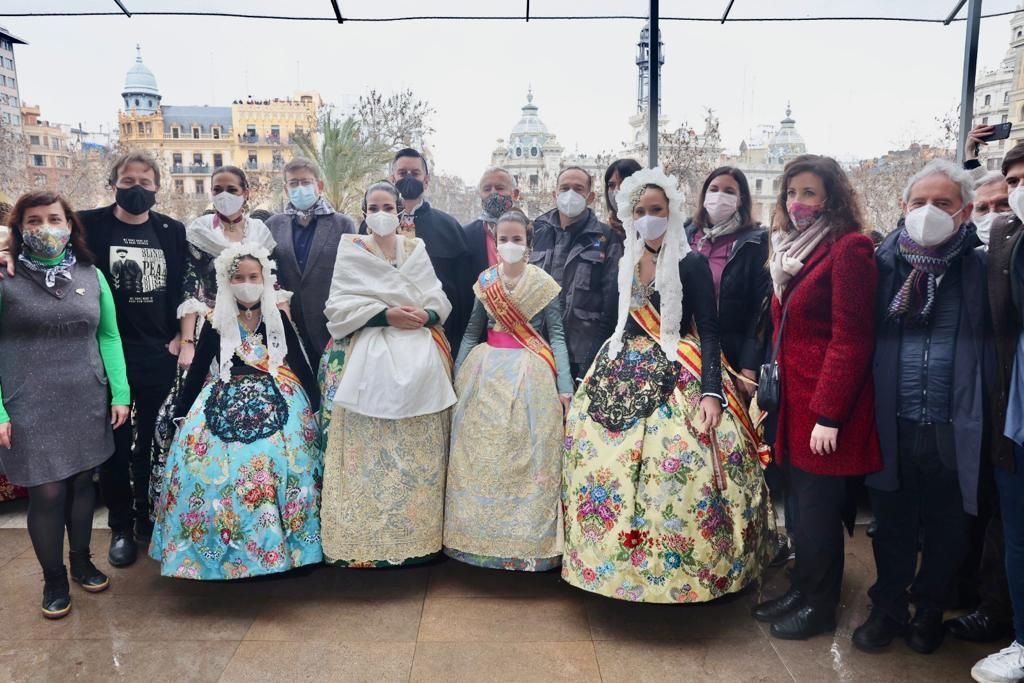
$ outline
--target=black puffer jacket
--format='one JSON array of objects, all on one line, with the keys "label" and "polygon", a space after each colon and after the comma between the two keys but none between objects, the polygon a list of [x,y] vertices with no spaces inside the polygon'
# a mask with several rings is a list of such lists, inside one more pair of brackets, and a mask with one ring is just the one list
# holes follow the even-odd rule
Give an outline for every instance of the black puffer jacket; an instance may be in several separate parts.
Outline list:
[{"label": "black puffer jacket", "polygon": [[[752,225],[741,232],[733,244],[721,278],[718,306],[721,348],[730,365],[738,372],[744,369],[757,370],[764,361],[764,340],[759,338],[758,329],[766,310],[763,305],[771,290],[771,280],[767,265],[769,246],[768,230],[760,226]],[[687,227],[687,238],[692,246],[697,228],[692,224]]]}]

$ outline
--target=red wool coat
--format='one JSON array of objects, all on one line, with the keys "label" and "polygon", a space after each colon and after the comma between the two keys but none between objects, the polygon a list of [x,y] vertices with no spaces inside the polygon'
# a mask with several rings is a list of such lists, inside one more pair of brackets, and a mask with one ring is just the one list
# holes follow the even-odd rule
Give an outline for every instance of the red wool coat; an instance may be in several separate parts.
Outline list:
[{"label": "red wool coat", "polygon": [[[879,470],[882,464],[875,422],[874,391],[871,366],[874,344],[874,311],[877,280],[877,272],[871,239],[853,232],[832,243],[827,238],[811,253],[801,270],[789,283],[784,296],[792,295],[779,356],[781,391],[776,448],[777,458],[810,473],[824,475],[862,475]],[[810,449],[810,434],[819,417],[839,423],[836,453],[824,456],[815,455]],[[781,303],[772,296],[773,329],[778,330],[781,316]]]}]

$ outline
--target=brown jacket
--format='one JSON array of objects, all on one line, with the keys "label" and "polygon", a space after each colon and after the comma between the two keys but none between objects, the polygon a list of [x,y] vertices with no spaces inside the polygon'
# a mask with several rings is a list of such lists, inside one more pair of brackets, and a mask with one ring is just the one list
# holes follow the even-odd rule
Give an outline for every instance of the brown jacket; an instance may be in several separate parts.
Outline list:
[{"label": "brown jacket", "polygon": [[988,258],[989,303],[991,311],[993,336],[996,350],[996,387],[991,399],[991,433],[990,446],[993,465],[998,468],[1010,471],[1014,470],[1013,442],[1003,436],[1006,418],[1008,397],[1018,340],[1022,330],[1021,306],[1024,302],[1019,291],[1015,291],[1013,265],[1024,231],[1020,220],[1013,216],[1009,221],[997,220],[992,226]]}]

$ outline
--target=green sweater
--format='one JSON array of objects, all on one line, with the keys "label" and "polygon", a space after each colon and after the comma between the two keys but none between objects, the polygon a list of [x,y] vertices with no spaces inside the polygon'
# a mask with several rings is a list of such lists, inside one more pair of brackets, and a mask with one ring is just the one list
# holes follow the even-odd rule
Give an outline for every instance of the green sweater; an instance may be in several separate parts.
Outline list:
[{"label": "green sweater", "polygon": [[[102,362],[108,379],[112,397],[111,405],[130,405],[130,392],[126,372],[126,366],[117,324],[114,300],[108,284],[102,273],[96,268],[100,291],[100,317],[97,332],[97,339]],[[35,262],[47,266],[57,265],[64,258],[62,254],[54,259],[46,260],[32,257]],[[3,405],[2,392],[0,392],[0,423],[10,422],[10,418]],[[0,310],[2,310],[2,301],[0,301]]]}]

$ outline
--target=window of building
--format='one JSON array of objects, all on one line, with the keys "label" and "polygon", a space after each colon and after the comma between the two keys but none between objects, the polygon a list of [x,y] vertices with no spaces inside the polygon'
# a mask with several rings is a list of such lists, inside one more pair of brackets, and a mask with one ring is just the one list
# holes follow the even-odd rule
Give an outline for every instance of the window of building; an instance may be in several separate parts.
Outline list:
[{"label": "window of building", "polygon": [[988,125],[988,117],[986,116],[987,117],[983,117],[981,122],[983,126],[984,125]]},{"label": "window of building", "polygon": [[173,153],[172,158],[172,162],[175,167],[180,167],[182,164],[182,153]]},{"label": "window of building", "polygon": [[205,194],[205,189],[204,180],[195,180],[195,194]]},{"label": "window of building", "polygon": [[531,156],[536,157],[537,157],[539,152],[537,146],[536,148],[535,146],[531,148]]},{"label": "window of building", "polygon": [[271,129],[270,136],[272,140],[276,142],[280,140],[280,125],[271,125]]},{"label": "window of building", "polygon": [[67,168],[67,161],[66,157],[57,157],[56,164],[57,168]]},{"label": "window of building", "polygon": [[37,174],[33,176],[33,180],[34,184],[38,187],[45,187],[47,184],[47,177],[42,174]]},{"label": "window of building", "polygon": [[179,194],[184,194],[184,181],[180,179],[176,179],[174,182],[174,191]]},{"label": "window of building", "polygon": [[174,139],[178,139],[180,136],[180,129],[177,127],[172,127],[171,132],[173,140]]},{"label": "window of building", "polygon": [[9,113],[5,112],[2,115],[3,119],[5,123],[11,123],[11,116]]},{"label": "window of building", "polygon": [[537,189],[539,182],[539,178],[537,174],[532,174],[529,179],[529,184],[531,189]]},{"label": "window of building", "polygon": [[1006,123],[1008,120],[1008,114],[1003,114],[1001,117],[1001,123]]},{"label": "window of building", "polygon": [[134,103],[135,107],[139,107],[140,105],[140,101],[137,97],[135,100],[134,98]]},{"label": "window of building", "polygon": [[986,163],[987,169],[990,170],[998,170],[1001,166],[1001,160],[994,158],[989,158]]},{"label": "window of building", "polygon": [[37,135],[30,135],[30,144],[33,145],[39,145],[40,143],[40,137]]},{"label": "window of building", "polygon": [[258,157],[256,151],[251,150],[248,152],[247,163],[248,167],[254,169],[258,166]]},{"label": "window of building", "polygon": [[991,94],[986,94],[984,98],[984,106],[989,106],[991,103]]},{"label": "window of building", "polygon": [[6,76],[2,75],[0,75],[0,86],[6,86],[7,84],[7,80]]},{"label": "window of building", "polygon": [[126,135],[131,136],[132,134],[133,127],[131,123],[126,123],[125,126],[125,131]]},{"label": "window of building", "polygon": [[758,177],[755,181],[755,192],[759,194],[762,192],[763,186],[763,179],[759,178]]},{"label": "window of building", "polygon": [[245,138],[245,142],[252,143],[256,142],[258,138],[255,125],[248,125],[246,128]]},{"label": "window of building", "polygon": [[221,134],[221,130],[219,126],[216,126],[212,128],[212,135],[213,139],[220,139]]},{"label": "window of building", "polygon": [[21,124],[21,117],[17,114],[12,114],[11,117],[11,122],[16,126],[20,126]]},{"label": "window of building", "polygon": [[17,86],[16,79],[12,76],[8,76],[7,81],[7,85],[12,88],[16,88]]},{"label": "window of building", "polygon": [[152,124],[150,123],[146,123],[144,124],[145,128],[145,133],[146,135],[151,137],[152,135]]},{"label": "window of building", "polygon": [[60,150],[61,148],[60,138],[53,138],[51,141],[51,145],[52,149],[56,150]]},{"label": "window of building", "polygon": [[517,147],[515,151],[516,158],[517,157],[521,157],[522,155],[522,148],[518,147]]},{"label": "window of building", "polygon": [[193,127],[192,130],[192,135],[193,139],[200,139],[200,128],[198,127]]},{"label": "window of building", "polygon": [[777,178],[773,180],[773,193],[777,194],[780,189],[781,179]]},{"label": "window of building", "polygon": [[193,165],[198,166],[203,166],[203,157],[201,153],[193,153]]},{"label": "window of building", "polygon": [[1003,103],[1006,104],[1009,102],[1009,91],[1005,91],[1003,97]]},{"label": "window of building", "polygon": [[223,166],[223,158],[222,154],[218,153],[213,153],[213,163],[214,167],[219,167]]},{"label": "window of building", "polygon": [[45,155],[32,155],[33,161],[33,165],[40,167],[45,166]]}]

